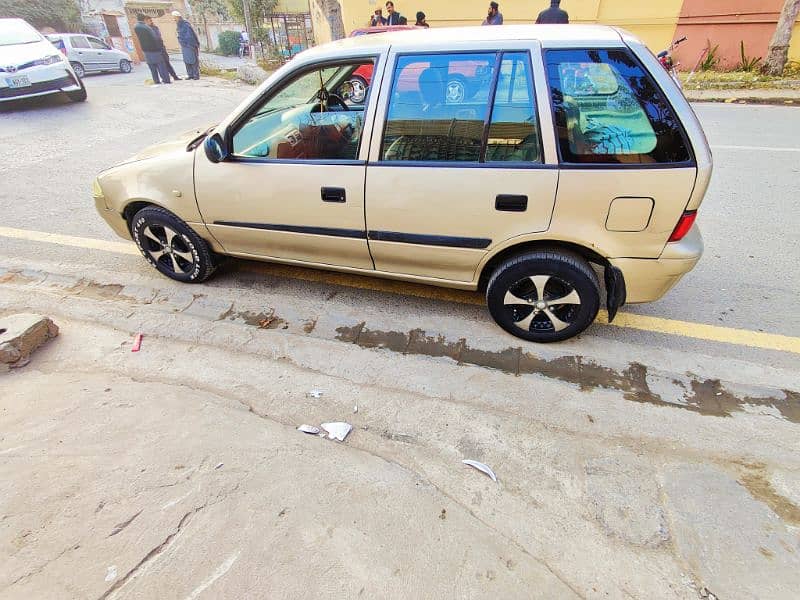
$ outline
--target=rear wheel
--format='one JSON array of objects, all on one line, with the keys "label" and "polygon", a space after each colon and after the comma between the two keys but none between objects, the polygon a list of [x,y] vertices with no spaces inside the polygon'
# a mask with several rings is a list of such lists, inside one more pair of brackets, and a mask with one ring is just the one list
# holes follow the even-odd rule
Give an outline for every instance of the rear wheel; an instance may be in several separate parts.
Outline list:
[{"label": "rear wheel", "polygon": [[490,312],[495,320],[503,329],[516,336],[530,341],[544,343],[566,340],[584,331],[595,320],[600,304],[600,286],[596,275],[589,263],[579,256],[568,252],[534,251],[510,258],[497,267],[489,282],[487,289],[487,301]]},{"label": "rear wheel", "polygon": [[175,215],[160,207],[150,206],[142,209],[135,214],[131,223],[131,231],[133,238],[146,260],[160,272],[170,278],[186,283],[201,283],[212,275],[216,268],[215,258],[207,243],[192,229]]},{"label": "rear wheel", "polygon": [[70,62],[71,65],[77,77],[80,79],[84,78],[85,74],[85,70],[82,64],[78,62]]},{"label": "rear wheel", "polygon": [[76,103],[85,101],[87,98],[87,92],[83,81],[79,79],[78,84],[80,85],[80,89],[76,91],[66,92],[67,95],[70,100],[71,101]]},{"label": "rear wheel", "polygon": [[119,68],[120,72],[125,73],[130,73],[132,69],[132,66],[130,61],[125,59],[122,59],[119,64]]}]

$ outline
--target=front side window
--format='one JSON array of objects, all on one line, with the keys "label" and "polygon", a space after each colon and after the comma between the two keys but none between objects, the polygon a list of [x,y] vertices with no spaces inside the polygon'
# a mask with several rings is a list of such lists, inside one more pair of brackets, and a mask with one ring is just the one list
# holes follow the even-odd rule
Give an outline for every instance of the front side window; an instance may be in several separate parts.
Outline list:
[{"label": "front side window", "polygon": [[294,78],[259,106],[233,134],[233,152],[235,156],[265,159],[300,160],[357,160],[363,130],[365,109],[369,96],[369,80],[363,88],[365,79],[359,75],[362,86],[356,91],[352,82],[355,72],[371,74],[372,60],[362,61],[319,68],[304,73]]},{"label": "front side window", "polygon": [[71,36],[70,39],[71,46],[74,48],[91,48],[88,42],[84,36]]},{"label": "front side window", "polygon": [[382,159],[387,161],[489,163],[504,162],[541,162],[538,121],[536,114],[529,56],[527,52],[488,52],[469,54],[441,54],[401,56],[397,62],[382,149]]},{"label": "front side window", "polygon": [[692,160],[680,123],[662,92],[636,59],[627,50],[548,50],[546,54],[547,70],[562,161],[570,163],[656,164],[661,163],[682,163]]},{"label": "front side window", "polygon": [[88,40],[92,48],[96,49],[107,50],[108,46],[103,42],[97,38],[89,37]]}]

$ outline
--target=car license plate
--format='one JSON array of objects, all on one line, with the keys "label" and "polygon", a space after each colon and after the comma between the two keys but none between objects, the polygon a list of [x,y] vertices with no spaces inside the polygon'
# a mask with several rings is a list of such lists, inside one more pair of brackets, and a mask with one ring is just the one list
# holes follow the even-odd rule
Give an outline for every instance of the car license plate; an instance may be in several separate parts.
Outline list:
[{"label": "car license plate", "polygon": [[31,82],[27,76],[17,76],[13,77],[6,78],[7,83],[10,88],[18,88],[27,87],[31,86]]}]

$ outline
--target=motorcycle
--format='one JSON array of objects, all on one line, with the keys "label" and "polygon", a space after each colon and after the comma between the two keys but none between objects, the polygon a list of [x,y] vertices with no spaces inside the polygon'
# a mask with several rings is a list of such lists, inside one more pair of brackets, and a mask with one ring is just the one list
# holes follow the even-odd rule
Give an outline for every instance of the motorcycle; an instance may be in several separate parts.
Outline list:
[{"label": "motorcycle", "polygon": [[670,75],[677,85],[682,89],[682,84],[679,78],[677,69],[680,64],[674,61],[671,54],[674,49],[679,45],[687,40],[687,37],[683,37],[673,42],[669,47],[658,54],[657,57],[659,62],[662,66]]}]

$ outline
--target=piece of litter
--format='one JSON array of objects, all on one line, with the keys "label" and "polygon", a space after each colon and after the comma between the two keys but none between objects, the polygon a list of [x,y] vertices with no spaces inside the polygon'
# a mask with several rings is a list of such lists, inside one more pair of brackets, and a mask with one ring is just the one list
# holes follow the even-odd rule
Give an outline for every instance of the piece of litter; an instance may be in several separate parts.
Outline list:
[{"label": "piece of litter", "polygon": [[354,406],[353,414],[354,412],[354,414],[358,413],[358,406],[356,406],[358,405]]},{"label": "piece of litter", "polygon": [[480,462],[472,460],[466,459],[461,462],[476,469],[484,473],[490,477],[494,482],[497,482],[497,478],[495,474],[490,467]]},{"label": "piece of litter", "polygon": [[336,422],[334,423],[324,423],[320,426],[328,433],[328,438],[337,440],[343,442],[353,428],[350,424],[341,422]]},{"label": "piece of litter", "polygon": [[112,581],[117,578],[117,574],[118,574],[116,565],[111,566],[107,567],[107,573],[105,577],[105,581],[108,582]]},{"label": "piece of litter", "polygon": [[302,432],[308,434],[316,435],[320,433],[320,429],[314,426],[303,424],[296,429]]},{"label": "piece of litter", "polygon": [[131,352],[139,352],[141,348],[143,338],[143,334],[139,332],[135,337]]},{"label": "piece of litter", "polygon": [[309,397],[318,399],[322,397],[324,393],[320,390],[314,389],[316,390],[312,390],[306,395]]},{"label": "piece of litter", "polygon": [[221,468],[224,464],[225,463],[220,462],[220,463],[216,465],[215,470],[217,470]]},{"label": "piece of litter", "polygon": [[719,396],[723,395],[722,394],[722,392],[718,392],[714,395]]}]

